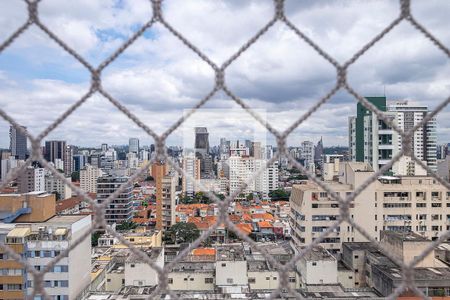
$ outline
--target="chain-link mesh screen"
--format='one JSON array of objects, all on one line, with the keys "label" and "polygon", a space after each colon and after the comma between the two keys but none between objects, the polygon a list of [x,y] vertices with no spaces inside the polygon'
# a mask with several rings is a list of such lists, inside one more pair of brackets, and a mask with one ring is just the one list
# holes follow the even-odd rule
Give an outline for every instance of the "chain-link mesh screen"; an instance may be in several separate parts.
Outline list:
[{"label": "chain-link mesh screen", "polygon": [[[339,63],[305,34],[288,19],[285,13],[283,0],[274,0],[273,18],[264,26],[235,53],[221,64],[216,64],[178,31],[165,19],[161,0],[153,0],[149,2],[153,10],[152,17],[120,47],[97,67],[90,64],[74,49],[70,47],[39,19],[39,0],[25,0],[28,10],[28,20],[0,45],[0,54],[22,34],[32,26],[36,26],[87,69],[91,75],[90,90],[39,135],[33,136],[4,111],[0,108],[0,115],[19,131],[26,135],[32,144],[32,154],[24,165],[10,173],[0,186],[1,190],[22,172],[34,161],[38,161],[46,168],[92,205],[94,217],[91,229],[51,261],[46,267],[39,271],[34,268],[11,248],[4,244],[0,245],[11,258],[21,263],[34,280],[33,294],[49,298],[44,287],[44,275],[74,248],[96,230],[100,229],[105,230],[129,247],[131,251],[158,272],[159,284],[148,298],[152,299],[163,293],[167,293],[177,300],[177,295],[168,288],[167,276],[171,269],[211,234],[221,223],[261,253],[276,269],[280,275],[279,287],[271,293],[271,299],[287,295],[281,291],[287,290],[295,298],[302,298],[301,294],[288,285],[288,273],[303,256],[308,253],[343,222],[347,222],[369,240],[379,247],[382,252],[402,268],[402,284],[388,297],[392,300],[406,290],[412,291],[419,296],[427,298],[414,284],[414,267],[443,241],[450,237],[450,231],[444,232],[424,250],[422,254],[407,264],[395,258],[381,246],[349,216],[350,203],[369,185],[390,168],[403,155],[408,155],[449,190],[450,184],[439,177],[426,165],[415,156],[411,148],[411,142],[414,132],[426,124],[449,103],[450,97],[440,104],[411,130],[404,132],[372,104],[359,94],[347,81],[347,71],[355,62],[394,28],[403,22],[409,23],[449,57],[450,50],[444,45],[416,20],[411,12],[409,0],[399,0],[399,16],[343,64]],[[248,181],[250,182],[268,166],[284,155],[292,164],[306,174],[308,178],[325,190],[339,203],[340,215],[337,221],[310,244],[304,248],[286,264],[282,265],[235,226],[228,217],[227,209],[231,201],[244,190],[245,185],[222,201],[210,192],[205,193],[219,206],[219,216],[216,223],[185,249],[172,261],[161,268],[153,263],[145,253],[135,247],[106,224],[104,213],[108,204],[122,192],[126,185],[134,181],[149,168],[150,164],[156,161],[165,160],[181,174],[195,180],[183,171],[167,154],[165,144],[167,137],[177,129],[181,124],[214,96],[218,91],[222,91],[264,126],[276,137],[278,150],[275,156]],[[117,108],[155,140],[157,154],[122,186],[99,205],[82,190],[70,182],[43,158],[40,145],[44,138],[82,105],[88,98],[97,93],[101,94]],[[161,135],[157,134],[102,87],[102,72],[147,30],[155,24],[159,23],[212,68],[215,74],[215,84],[212,90],[189,111]],[[345,199],[307,170],[288,153],[285,140],[293,131],[332,97],[338,90],[345,90],[355,97],[358,102],[371,111],[381,120],[393,128],[402,138],[402,149],[398,154]],[[228,87],[224,77],[229,66],[243,53],[248,49],[276,23],[283,23],[336,69],[336,84],[326,95],[319,100],[302,116],[283,132],[279,131],[265,121]],[[205,190],[199,181],[199,186]]]}]

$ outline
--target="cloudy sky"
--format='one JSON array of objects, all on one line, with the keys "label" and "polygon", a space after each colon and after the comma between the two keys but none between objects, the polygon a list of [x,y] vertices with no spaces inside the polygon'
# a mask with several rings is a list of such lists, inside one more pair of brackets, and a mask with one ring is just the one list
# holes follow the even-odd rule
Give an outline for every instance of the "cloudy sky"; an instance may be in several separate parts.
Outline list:
[{"label": "cloudy sky", "polygon": [[[214,83],[214,74],[210,67],[158,23],[149,30],[103,72],[103,85],[106,90],[159,134],[163,132],[210,91]],[[284,25],[277,23],[229,67],[226,74],[226,81],[230,89],[252,107],[263,113],[275,128],[285,129],[335,85],[335,69]],[[75,59],[61,49],[34,25],[0,55],[0,107],[35,134],[39,133],[88,90],[90,75]],[[389,100],[408,100],[434,107],[450,95],[450,60],[422,35],[407,23],[402,23],[371,49],[349,69],[349,83],[363,96],[381,96],[385,93]],[[42,0],[39,9],[42,22],[52,29],[58,36],[95,66],[102,62],[144,23],[151,18],[151,6],[147,0],[80,0],[76,1]],[[164,5],[165,19],[219,66],[272,18],[273,2],[261,0],[165,0]],[[399,4],[393,0],[312,1],[286,0],[286,12],[292,22],[340,63],[346,61],[399,14]],[[129,137],[139,137],[142,145],[154,142],[102,96],[94,95],[48,137],[63,139],[74,145],[96,146],[102,143],[125,144]],[[347,144],[347,118],[356,111],[356,100],[346,92],[340,92],[291,135],[289,143],[294,146],[307,139],[317,141],[322,135],[326,146]],[[240,107],[223,93],[217,93],[203,108],[220,112],[215,117],[196,117],[195,125],[215,125],[210,129],[211,143],[215,144],[222,135],[233,133],[236,138],[245,138],[249,128],[255,128],[251,120],[234,111]],[[449,16],[450,1],[417,1],[412,2],[412,10],[417,19],[446,45],[450,46]],[[26,8],[22,1],[0,1],[0,41],[4,40],[26,20]],[[450,108],[438,116],[438,139],[439,143],[450,142]],[[0,147],[9,147],[8,124],[0,119]],[[169,138],[168,145],[183,145],[183,129],[179,128]]]}]

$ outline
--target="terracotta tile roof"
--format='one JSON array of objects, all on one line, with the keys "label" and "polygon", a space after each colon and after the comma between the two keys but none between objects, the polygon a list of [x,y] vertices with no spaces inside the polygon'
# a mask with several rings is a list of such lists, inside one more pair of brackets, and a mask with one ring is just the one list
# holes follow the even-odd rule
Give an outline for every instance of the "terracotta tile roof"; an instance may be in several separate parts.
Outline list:
[{"label": "terracotta tile roof", "polygon": [[217,251],[213,248],[197,248],[192,250],[192,255],[201,256],[207,255],[211,256],[215,256],[216,252]]},{"label": "terracotta tile roof", "polygon": [[242,219],[242,217],[237,215],[229,215],[229,220],[230,218],[231,222],[235,224],[240,222]]},{"label": "terracotta tile roof", "polygon": [[252,231],[252,225],[248,223],[238,223],[240,224],[236,224],[237,228],[242,232],[245,234],[249,235]]},{"label": "terracotta tile roof", "polygon": [[269,213],[265,213],[259,214],[260,213],[256,213],[251,215],[252,219],[259,219],[268,220],[272,220],[274,219],[273,215]]},{"label": "terracotta tile roof", "polygon": [[[74,207],[85,201],[83,197],[81,196],[73,196],[73,197],[63,200],[57,201],[55,206],[56,208],[56,213],[59,213],[67,209],[73,208]],[[88,196],[94,199],[95,199],[96,195],[95,193],[88,193]]]},{"label": "terracotta tile roof", "polygon": [[271,228],[273,227],[269,222],[265,221],[261,221],[257,223],[259,228]]}]

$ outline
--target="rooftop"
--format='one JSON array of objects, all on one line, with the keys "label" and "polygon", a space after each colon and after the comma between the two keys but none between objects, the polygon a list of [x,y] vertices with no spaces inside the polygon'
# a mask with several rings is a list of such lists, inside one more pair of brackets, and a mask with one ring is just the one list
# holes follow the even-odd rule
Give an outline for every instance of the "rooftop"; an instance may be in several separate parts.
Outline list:
[{"label": "rooftop", "polygon": [[423,236],[417,233],[413,232],[409,232],[391,231],[381,231],[380,235],[382,241],[385,237],[395,239],[405,242],[419,242],[417,241],[426,242],[430,242],[432,241]]},{"label": "rooftop", "polygon": [[242,244],[228,244],[225,246],[218,246],[216,249],[217,253],[216,258],[219,261],[227,261],[244,260],[244,249]]},{"label": "rooftop", "polygon": [[[162,248],[154,248],[156,247],[149,249],[145,250],[141,249],[141,251],[145,252],[150,259],[150,260],[155,261],[162,251]],[[143,263],[143,260],[138,256],[132,252],[130,252],[130,256],[127,258],[126,262],[129,263]]]},{"label": "rooftop", "polygon": [[[420,281],[429,281],[433,280],[440,281],[447,281],[446,285],[450,285],[450,268],[415,268],[414,277],[416,283],[420,288]],[[402,272],[400,267],[394,267],[382,264],[372,266],[380,271],[386,276],[395,281],[402,281]]]},{"label": "rooftop", "polygon": [[307,261],[336,261],[336,259],[332,254],[322,247],[318,246],[315,247],[305,255],[303,259],[305,259]]}]

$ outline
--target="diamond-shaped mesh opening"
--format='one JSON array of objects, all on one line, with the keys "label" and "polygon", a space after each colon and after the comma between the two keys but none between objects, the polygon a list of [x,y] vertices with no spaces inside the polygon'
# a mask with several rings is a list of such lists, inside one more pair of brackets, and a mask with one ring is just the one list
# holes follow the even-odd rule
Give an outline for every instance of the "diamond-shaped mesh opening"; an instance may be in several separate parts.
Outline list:
[{"label": "diamond-shaped mesh opening", "polygon": [[[44,275],[79,244],[86,240],[90,233],[97,228],[103,228],[127,245],[134,254],[158,272],[159,284],[148,297],[152,298],[161,293],[177,297],[174,293],[167,289],[167,275],[172,267],[208,237],[217,226],[224,224],[237,235],[256,249],[270,262],[276,266],[282,279],[280,287],[270,294],[270,298],[281,297],[287,288],[298,298],[303,297],[287,286],[287,272],[293,268],[295,263],[299,260],[343,222],[347,222],[374,244],[378,242],[350,217],[348,209],[356,197],[362,193],[378,176],[383,174],[393,162],[398,160],[400,156],[393,157],[391,162],[361,183],[354,193],[343,197],[297,162],[287,151],[286,140],[292,130],[303,122],[318,106],[312,107],[305,115],[305,119],[299,119],[290,130],[281,133],[264,121],[241,99],[235,93],[231,87],[227,86],[224,79],[230,65],[238,62],[237,58],[248,49],[277,22],[284,23],[300,38],[312,47],[320,55],[331,63],[337,70],[337,86],[331,93],[335,92],[340,88],[345,89],[367,108],[388,124],[397,129],[395,125],[356,91],[347,80],[347,70],[386,35],[401,22],[410,23],[417,31],[428,39],[449,58],[450,50],[442,43],[416,19],[410,9],[410,1],[404,0],[399,1],[399,10],[396,18],[378,34],[371,39],[344,64],[337,63],[327,52],[305,34],[301,27],[290,21],[286,15],[283,0],[274,0],[273,18],[251,38],[234,54],[220,64],[214,62],[175,28],[165,16],[161,1],[151,0],[152,14],[141,27],[108,58],[97,68],[86,61],[77,49],[71,47],[64,41],[64,37],[56,34],[51,25],[47,25],[40,20],[39,9],[40,1],[25,0],[28,11],[28,20],[0,44],[0,55],[31,26],[36,27],[44,33],[63,50],[74,58],[91,74],[92,80],[89,92],[77,102],[37,137],[26,133],[32,146],[31,156],[22,167],[18,168],[2,182],[1,188],[5,187],[34,160],[39,162],[72,189],[84,197],[87,202],[94,202],[86,194],[70,182],[52,166],[45,161],[40,150],[40,145],[44,138],[91,96],[96,93],[102,94],[106,99],[155,140],[157,160],[166,160],[179,172],[184,173],[168,156],[165,147],[167,138],[185,119],[180,119],[166,133],[160,136],[107,91],[101,84],[103,69],[115,60],[126,48],[132,44],[150,27],[155,23],[161,24],[200,58],[208,64],[215,73],[215,87],[213,91],[221,90],[262,124],[276,137],[279,152],[269,163],[281,156],[287,156],[289,161],[308,176],[314,182],[329,194],[340,206],[339,220],[299,253],[285,266],[279,265],[272,256],[261,248],[231,222],[227,214],[227,206],[245,188],[245,184],[222,201],[211,193],[207,194],[219,205],[219,216],[215,225],[211,227],[170,263],[161,268],[155,266],[141,250],[137,249],[111,228],[106,226],[104,218],[104,206],[93,203],[94,217],[91,227],[80,237],[74,240],[68,248],[50,261],[46,268],[40,272],[34,271],[28,261],[2,243],[0,247],[14,260],[24,265],[31,274],[35,281],[32,294],[46,297]],[[394,298],[406,291],[424,297],[423,293],[416,288],[414,281],[414,266],[427,256],[432,249],[448,238],[449,231],[446,231],[419,256],[414,259],[409,265],[397,260],[385,249],[380,247],[383,253],[401,266],[401,283],[390,297]],[[24,130],[7,112],[1,109],[0,116],[20,131]],[[427,170],[438,181],[448,188],[449,184],[435,174],[418,159],[413,156],[417,163]],[[448,97],[442,104],[437,106],[430,116],[422,121],[421,125],[441,111],[450,100]],[[397,130],[407,142],[419,125],[411,131],[403,133]],[[145,165],[142,169],[130,178],[128,185],[149,167]],[[411,154],[409,143],[403,142],[403,150],[404,154]],[[328,94],[317,100],[319,104],[327,101],[332,94]],[[122,189],[127,188],[125,184],[104,203],[115,197]],[[213,95],[209,95],[198,103],[198,107]]]}]

